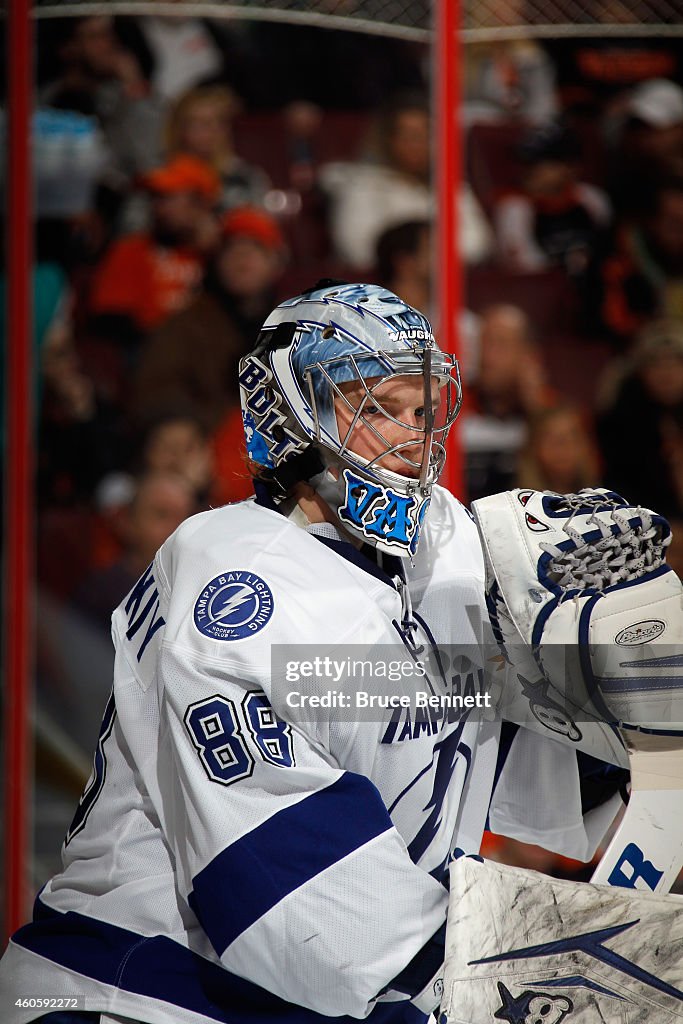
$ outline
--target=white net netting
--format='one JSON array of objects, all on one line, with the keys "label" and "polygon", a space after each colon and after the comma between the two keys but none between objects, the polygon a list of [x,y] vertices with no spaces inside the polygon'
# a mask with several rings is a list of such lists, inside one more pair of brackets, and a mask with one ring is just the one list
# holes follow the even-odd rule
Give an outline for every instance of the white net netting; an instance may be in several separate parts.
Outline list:
[{"label": "white net netting", "polygon": [[37,0],[36,9],[37,17],[61,17],[85,14],[147,14],[176,16],[180,14],[206,17],[303,24],[356,31],[378,35],[424,41],[430,36],[433,0],[233,0],[216,0],[210,3],[203,0],[184,0],[180,4],[161,0]]},{"label": "white net netting", "polygon": [[463,39],[473,42],[494,39],[516,38],[522,35],[539,37],[620,35],[624,36],[653,35],[666,35],[683,32],[683,0],[509,0],[499,3],[494,0],[465,0]]},{"label": "white net netting", "polygon": [[[345,29],[424,41],[431,35],[434,0],[213,0],[185,0],[181,3],[161,0],[36,0],[37,17],[60,17],[91,13],[176,15],[189,12],[206,17],[289,22]],[[526,37],[622,35],[683,35],[683,0],[462,0],[463,41],[468,42]]]}]

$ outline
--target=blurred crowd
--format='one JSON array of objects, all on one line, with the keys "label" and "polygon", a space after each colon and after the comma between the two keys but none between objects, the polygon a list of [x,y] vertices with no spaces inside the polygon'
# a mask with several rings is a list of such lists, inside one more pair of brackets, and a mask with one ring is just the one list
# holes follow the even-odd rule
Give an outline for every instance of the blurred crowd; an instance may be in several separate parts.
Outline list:
[{"label": "blurred crowd", "polygon": [[[376,281],[436,318],[432,260],[434,124],[429,102],[429,50],[420,44],[321,28],[149,15],[141,18],[94,16],[40,21],[33,145],[36,182],[34,329],[38,437],[39,587],[107,634],[110,613],[162,542],[189,513],[251,494],[244,462],[236,368],[273,304],[326,277]],[[466,307],[457,323],[467,398],[460,424],[468,499],[517,485],[565,492],[602,483],[672,518],[676,533],[670,561],[683,570],[683,60],[675,38],[601,37],[480,43],[466,48],[464,122],[467,175],[459,190],[459,245],[466,268]],[[501,23],[525,21],[525,0],[499,6]],[[595,17],[615,22],[614,4],[604,3]]]}]

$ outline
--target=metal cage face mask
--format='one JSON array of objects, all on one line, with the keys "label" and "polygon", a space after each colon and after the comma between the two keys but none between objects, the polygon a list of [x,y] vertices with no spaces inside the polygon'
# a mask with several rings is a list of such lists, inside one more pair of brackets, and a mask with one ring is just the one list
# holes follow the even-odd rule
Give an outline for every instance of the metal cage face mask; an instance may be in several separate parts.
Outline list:
[{"label": "metal cage face mask", "polygon": [[351,533],[387,552],[407,556],[415,552],[432,488],[445,464],[445,440],[461,406],[461,387],[457,361],[437,348],[428,319],[380,286],[357,284],[317,289],[282,304],[266,320],[255,351],[241,361],[240,383],[248,454],[280,480],[286,479],[288,467],[312,448],[318,453],[326,470],[309,479]]},{"label": "metal cage face mask", "polygon": [[[460,410],[461,388],[457,360],[430,346],[411,352],[399,353],[383,350],[369,356],[345,355],[319,362],[307,368],[305,374],[318,443],[330,449],[340,461],[363,471],[379,483],[386,483],[408,495],[419,491],[426,495],[440,475],[446,460],[445,439]],[[403,418],[405,405],[414,409],[409,420]]]}]

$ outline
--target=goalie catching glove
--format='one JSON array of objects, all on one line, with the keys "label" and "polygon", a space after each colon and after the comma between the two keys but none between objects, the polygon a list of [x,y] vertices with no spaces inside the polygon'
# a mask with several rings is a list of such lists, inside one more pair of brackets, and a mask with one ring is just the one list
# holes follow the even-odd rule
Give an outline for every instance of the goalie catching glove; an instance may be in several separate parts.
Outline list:
[{"label": "goalie catching glove", "polygon": [[649,510],[629,505],[619,494],[602,489],[587,489],[571,495],[516,489],[473,502],[473,512],[481,534],[487,565],[487,595],[494,632],[510,663],[524,676],[536,671],[552,685],[560,705],[576,718],[668,731],[683,731],[683,585],[664,559],[672,535],[667,521]]}]

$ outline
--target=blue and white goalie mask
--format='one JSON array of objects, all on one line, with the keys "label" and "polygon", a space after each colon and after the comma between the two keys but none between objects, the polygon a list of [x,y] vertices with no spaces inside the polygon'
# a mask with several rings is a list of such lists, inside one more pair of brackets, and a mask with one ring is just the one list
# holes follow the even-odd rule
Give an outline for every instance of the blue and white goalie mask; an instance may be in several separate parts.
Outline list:
[{"label": "blue and white goalie mask", "polygon": [[457,360],[438,349],[428,319],[388,290],[368,284],[330,284],[280,304],[266,320],[253,352],[240,362],[241,399],[249,460],[261,468],[277,501],[284,499],[295,480],[309,479],[349,533],[385,552],[410,557],[416,551],[432,488],[443,468],[446,456],[445,440],[461,406],[461,387]]}]

